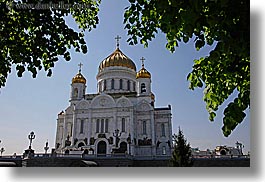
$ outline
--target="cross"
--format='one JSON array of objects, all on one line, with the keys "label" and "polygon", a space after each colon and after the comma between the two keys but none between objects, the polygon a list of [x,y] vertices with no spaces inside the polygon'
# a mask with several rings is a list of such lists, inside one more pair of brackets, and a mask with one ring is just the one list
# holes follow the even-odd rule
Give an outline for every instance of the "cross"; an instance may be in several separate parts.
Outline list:
[{"label": "cross", "polygon": [[140,60],[142,61],[142,66],[144,69],[144,64],[145,58],[143,56]]},{"label": "cross", "polygon": [[117,37],[114,38],[117,40],[117,48],[119,48],[119,41],[121,38],[118,34]]},{"label": "cross", "polygon": [[79,73],[81,73],[81,68],[83,65],[81,62],[78,64],[79,68]]}]

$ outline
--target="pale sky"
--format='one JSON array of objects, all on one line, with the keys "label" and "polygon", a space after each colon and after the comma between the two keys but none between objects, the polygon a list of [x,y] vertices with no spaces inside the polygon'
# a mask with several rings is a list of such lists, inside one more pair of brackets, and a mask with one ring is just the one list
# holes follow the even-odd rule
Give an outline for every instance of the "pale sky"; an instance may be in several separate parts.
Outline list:
[{"label": "pale sky", "polygon": [[[22,78],[17,78],[14,66],[12,72],[9,76],[5,87],[0,90],[0,140],[2,140],[0,147],[4,147],[6,151],[2,154],[22,154],[24,150],[28,148],[29,143],[28,136],[31,131],[35,132],[36,138],[33,142],[33,148],[37,152],[44,152],[45,143],[48,139],[50,148],[54,148],[56,129],[56,119],[59,112],[66,109],[69,104],[70,89],[71,79],[78,73],[78,63],[83,62],[82,74],[86,77],[87,83],[87,88],[86,93],[96,93],[96,76],[100,62],[114,51],[116,45],[114,37],[118,35],[122,37],[120,41],[120,50],[135,62],[138,71],[141,67],[140,57],[146,57],[145,66],[152,76],[152,90],[156,97],[155,107],[162,107],[170,104],[172,107],[172,113],[173,133],[176,133],[179,126],[183,131],[185,136],[192,147],[198,147],[202,150],[208,149],[213,149],[218,145],[234,146],[237,140],[245,145],[244,152],[250,151],[250,109],[246,111],[247,116],[244,120],[233,132],[228,138],[224,137],[221,129],[224,106],[220,107],[214,122],[208,121],[208,116],[203,99],[203,89],[197,89],[193,91],[188,89],[189,82],[185,79],[192,68],[193,60],[208,55],[212,47],[207,46],[196,52],[192,39],[188,44],[180,44],[173,55],[165,48],[166,42],[165,35],[159,33],[146,49],[141,45],[133,46],[129,46],[127,42],[127,33],[122,23],[124,8],[128,5],[126,1],[102,1],[99,14],[100,22],[96,29],[86,34],[85,38],[88,48],[88,53],[84,55],[80,53],[71,52],[72,60],[68,62],[61,59],[55,64],[52,77],[47,77],[44,71],[39,72],[36,79],[32,78],[29,72],[24,73]],[[76,25],[70,18],[67,18],[69,25],[76,28]],[[225,102],[225,107],[233,98],[234,94],[229,100]]]}]

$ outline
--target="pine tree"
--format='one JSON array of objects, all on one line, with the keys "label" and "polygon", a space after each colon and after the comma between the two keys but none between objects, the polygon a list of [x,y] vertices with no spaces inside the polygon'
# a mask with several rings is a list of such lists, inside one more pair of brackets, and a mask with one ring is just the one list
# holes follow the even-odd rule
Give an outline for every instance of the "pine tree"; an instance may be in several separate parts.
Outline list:
[{"label": "pine tree", "polygon": [[174,147],[174,148],[171,159],[171,165],[174,167],[189,167],[193,165],[193,163],[191,159],[191,149],[190,145],[185,138],[183,134],[183,131],[180,130],[180,127],[177,135],[175,134],[173,135]]}]

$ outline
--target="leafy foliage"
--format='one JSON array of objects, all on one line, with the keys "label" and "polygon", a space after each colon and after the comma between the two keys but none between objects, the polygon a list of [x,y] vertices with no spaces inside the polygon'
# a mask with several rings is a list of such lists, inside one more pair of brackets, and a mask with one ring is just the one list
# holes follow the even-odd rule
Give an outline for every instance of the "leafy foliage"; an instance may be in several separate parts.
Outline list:
[{"label": "leafy foliage", "polygon": [[127,40],[131,46],[139,42],[145,46],[148,46],[148,42],[155,38],[155,35],[159,30],[166,34],[167,41],[166,48],[172,52],[174,52],[180,41],[187,43],[190,39],[194,39],[195,48],[199,50],[206,45],[212,45],[215,41],[216,47],[210,52],[209,56],[194,60],[193,70],[188,74],[187,78],[190,82],[190,90],[199,87],[204,87],[204,100],[206,103],[206,108],[209,113],[209,120],[213,121],[219,106],[236,90],[238,94],[234,101],[228,104],[224,111],[223,126],[222,128],[224,136],[229,136],[238,124],[242,122],[245,116],[244,112],[250,105],[250,8],[249,2],[241,0],[169,0],[165,1],[147,0],[129,0],[130,6],[126,8],[124,15],[124,21],[125,27],[128,31],[129,39]]},{"label": "leafy foliage", "polygon": [[189,167],[193,165],[193,163],[191,157],[191,148],[189,142],[188,144],[184,136],[182,130],[181,132],[180,127],[177,135],[175,134],[173,135],[174,149],[172,154],[171,161],[172,166],[177,167]]},{"label": "leafy foliage", "polygon": [[[71,56],[68,50],[73,47],[78,52],[87,53],[87,47],[84,38],[85,29],[89,31],[93,28],[95,28],[99,21],[97,15],[98,11],[99,1],[87,0],[74,0],[69,8],[64,7],[58,8],[41,8],[41,6],[39,5],[49,4],[51,0],[42,0],[41,3],[37,0],[23,0],[19,1],[11,0],[1,0],[1,7],[0,12],[1,16],[0,25],[0,60],[0,88],[5,85],[8,74],[11,72],[11,66],[16,65],[17,74],[20,78],[26,69],[31,72],[33,77],[36,77],[37,71],[43,68],[47,72],[47,76],[51,76],[55,62],[58,61],[58,56],[63,56],[66,61],[70,60]],[[64,17],[71,14],[81,30],[78,32],[69,27],[66,23]],[[75,8],[75,5],[85,6],[88,8]],[[67,0],[61,1],[59,3],[69,4]]]}]

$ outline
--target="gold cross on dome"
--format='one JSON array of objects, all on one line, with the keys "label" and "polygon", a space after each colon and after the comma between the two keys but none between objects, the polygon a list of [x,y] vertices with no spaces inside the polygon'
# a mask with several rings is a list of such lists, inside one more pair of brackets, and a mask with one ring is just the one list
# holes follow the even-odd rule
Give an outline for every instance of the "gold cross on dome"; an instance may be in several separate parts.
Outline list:
[{"label": "gold cross on dome", "polygon": [[78,64],[79,68],[79,73],[81,73],[81,69],[83,65],[81,62]]},{"label": "gold cross on dome", "polygon": [[140,60],[142,61],[142,66],[144,69],[144,64],[145,58],[143,56]]},{"label": "gold cross on dome", "polygon": [[119,48],[119,41],[121,38],[118,34],[117,37],[114,38],[117,40],[117,48]]}]

